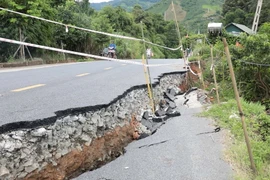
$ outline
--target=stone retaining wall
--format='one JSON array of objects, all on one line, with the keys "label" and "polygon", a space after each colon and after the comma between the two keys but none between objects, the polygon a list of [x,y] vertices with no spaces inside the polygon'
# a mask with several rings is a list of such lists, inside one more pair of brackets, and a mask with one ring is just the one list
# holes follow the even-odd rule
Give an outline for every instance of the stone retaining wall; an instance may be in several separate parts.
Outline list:
[{"label": "stone retaining wall", "polygon": [[[56,112],[57,116],[33,122],[25,122],[8,124],[0,127],[0,157],[0,179],[34,179],[38,176],[30,176],[34,173],[42,172],[49,167],[57,167],[62,160],[68,157],[72,153],[77,152],[84,152],[85,148],[93,146],[93,143],[99,140],[117,129],[128,129],[125,134],[130,138],[130,122],[133,116],[140,122],[143,111],[151,109],[149,105],[149,100],[146,86],[137,86],[130,89],[107,105],[102,105],[73,109],[69,109],[64,111]],[[153,85],[154,89],[154,98],[157,103],[161,100],[168,86],[181,84],[183,79],[181,73],[173,73],[171,74],[165,74],[159,79],[159,83]],[[77,173],[78,169],[62,169],[63,174],[57,179],[63,179]],[[101,159],[109,159],[112,155],[112,151],[106,147],[106,152],[102,154]],[[119,146],[125,146],[131,138],[125,141],[121,137],[120,141],[123,143],[115,143]],[[93,161],[91,165],[86,167],[91,168],[99,161]],[[141,125],[141,131],[146,131],[145,127]],[[107,141],[101,141],[104,143]],[[37,178],[42,179],[42,177]]]}]

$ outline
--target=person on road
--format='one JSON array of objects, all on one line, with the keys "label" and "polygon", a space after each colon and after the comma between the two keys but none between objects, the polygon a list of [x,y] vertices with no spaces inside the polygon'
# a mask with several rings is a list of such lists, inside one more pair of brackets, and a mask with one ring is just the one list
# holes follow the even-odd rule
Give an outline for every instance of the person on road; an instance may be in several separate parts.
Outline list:
[{"label": "person on road", "polygon": [[114,41],[111,41],[113,42],[109,45],[108,50],[109,48],[109,54],[112,53],[112,55],[113,53],[112,58],[116,58],[116,44],[115,46]]},{"label": "person on road", "polygon": [[109,49],[113,49],[116,50],[116,44],[115,46],[114,41],[111,41],[113,42],[109,45]]},{"label": "person on road", "polygon": [[146,51],[147,58],[150,59],[151,58],[153,54],[151,50],[152,49],[148,47]]}]

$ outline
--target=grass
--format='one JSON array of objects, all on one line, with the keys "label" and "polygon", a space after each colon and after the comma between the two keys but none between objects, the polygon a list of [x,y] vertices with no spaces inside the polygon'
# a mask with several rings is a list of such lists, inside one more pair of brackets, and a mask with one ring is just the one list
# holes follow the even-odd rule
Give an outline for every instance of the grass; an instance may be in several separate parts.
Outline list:
[{"label": "grass", "polygon": [[208,9],[213,11],[222,10],[221,6],[211,5],[205,5],[207,4],[203,5],[202,6],[203,9]]},{"label": "grass", "polygon": [[94,61],[94,59],[88,58],[79,58],[81,59],[76,59],[76,62],[89,62]]},{"label": "grass", "polygon": [[257,180],[270,179],[270,133],[269,129],[270,125],[270,116],[266,115],[265,111],[265,107],[257,103],[250,103],[241,99],[241,104],[242,104],[249,137],[251,145],[255,163],[257,170],[257,175],[252,175],[250,168],[250,163],[242,128],[242,124],[239,115],[237,106],[235,100],[229,100],[228,102],[220,105],[213,105],[209,110],[202,113],[202,116],[213,117],[219,125],[224,129],[227,129],[230,133],[230,138],[227,138],[227,142],[228,148],[225,154],[226,154],[227,160],[231,162],[235,171],[235,179],[244,180],[254,179]]},{"label": "grass", "polygon": [[205,11],[205,15],[204,13],[203,17],[209,17],[214,15],[218,10],[221,11],[221,7],[219,6],[206,5],[202,5],[202,7]]},{"label": "grass", "polygon": [[163,14],[168,8],[171,4],[171,2],[172,1],[164,0],[160,2],[153,5],[153,6],[148,9],[147,10],[147,11],[157,14]]}]

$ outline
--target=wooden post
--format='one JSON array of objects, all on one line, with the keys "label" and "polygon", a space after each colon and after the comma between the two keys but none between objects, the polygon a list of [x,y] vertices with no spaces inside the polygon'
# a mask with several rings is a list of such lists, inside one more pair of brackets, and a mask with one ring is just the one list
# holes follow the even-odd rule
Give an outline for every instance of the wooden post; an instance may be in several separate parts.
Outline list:
[{"label": "wooden post", "polygon": [[203,70],[202,70],[200,61],[198,61],[200,72],[201,70],[199,78],[201,79],[203,87],[203,90],[205,90],[205,85],[203,75]]},{"label": "wooden post", "polygon": [[245,121],[244,115],[241,104],[237,87],[235,76],[231,60],[231,58],[228,46],[226,39],[227,38],[222,38],[226,55],[227,56],[227,60],[229,65],[230,73],[233,85],[235,97],[236,99],[239,112],[241,118],[242,126],[244,133],[245,140],[248,151],[250,161],[251,165],[251,167],[254,173],[256,173],[256,169],[252,153],[247,131]]},{"label": "wooden post", "polygon": [[[180,55],[182,51],[184,61],[184,65],[183,69],[184,67],[188,72],[188,63],[186,58],[184,49],[182,45],[181,39],[181,35],[177,19],[175,10],[173,0],[172,3],[172,10],[174,14],[175,22],[176,26],[177,30],[176,28],[178,35],[179,41],[180,51]],[[186,76],[186,84],[188,84],[188,77],[189,75],[187,71]]]},{"label": "wooden post", "polygon": [[[67,60],[66,59],[64,51],[62,54],[63,56],[63,60]],[[64,47],[62,46],[64,46],[61,40],[61,49],[64,50]]]},{"label": "wooden post", "polygon": [[[20,48],[20,57],[24,62],[25,60],[25,56],[24,45],[21,45]],[[23,36],[23,32],[22,34],[21,28],[19,28],[20,40],[22,43],[24,38]]]},{"label": "wooden post", "polygon": [[25,46],[26,49],[30,57],[31,61],[33,61],[32,55],[31,54],[27,46]]},{"label": "wooden post", "polygon": [[154,103],[152,90],[151,83],[149,80],[150,76],[149,74],[148,67],[146,67],[147,63],[144,57],[144,53],[142,56],[142,62],[143,64],[145,77],[148,91],[149,98],[150,102],[150,105],[152,108],[153,115],[155,112],[155,105]]},{"label": "wooden post", "polygon": [[175,10],[173,0],[172,3],[172,8],[174,15],[176,27],[178,29],[176,29],[178,34],[179,42],[179,46],[181,47],[180,50],[180,54],[182,51],[183,55],[185,65],[187,65],[186,59],[184,51],[181,40],[181,36],[179,27],[177,19]]},{"label": "wooden post", "polygon": [[[147,74],[146,78],[148,79],[147,82],[147,83],[151,85],[148,85],[150,89],[147,90],[150,91],[149,94],[150,102],[151,100],[153,115],[155,112],[155,103],[153,98],[154,92],[153,94],[153,89],[151,80],[151,76],[150,71],[148,66],[147,67],[144,65],[145,70],[146,68]],[[143,41],[144,45],[143,61],[143,64],[144,62],[147,66],[148,64],[148,62],[147,55],[146,55],[146,59],[144,59],[144,54],[146,54],[146,47],[145,43],[144,34],[143,27],[143,23],[141,20],[141,26],[142,36],[144,43]]]},{"label": "wooden post", "polygon": [[218,87],[216,79],[215,68],[213,54],[213,47],[211,44],[211,55],[212,65],[212,69],[214,80],[216,92],[217,100],[218,104],[220,104],[219,94],[218,89]]}]

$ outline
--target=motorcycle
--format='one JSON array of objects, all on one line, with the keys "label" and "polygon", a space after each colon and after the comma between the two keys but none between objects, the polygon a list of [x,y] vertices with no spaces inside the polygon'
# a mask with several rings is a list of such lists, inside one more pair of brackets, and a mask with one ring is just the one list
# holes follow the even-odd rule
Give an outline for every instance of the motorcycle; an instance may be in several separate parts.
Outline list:
[{"label": "motorcycle", "polygon": [[116,58],[114,59],[118,58],[116,56],[116,52],[114,48],[113,47],[109,47],[108,50],[108,57],[111,58]]},{"label": "motorcycle", "polygon": [[147,59],[151,59],[151,55],[149,54],[147,54]]}]

